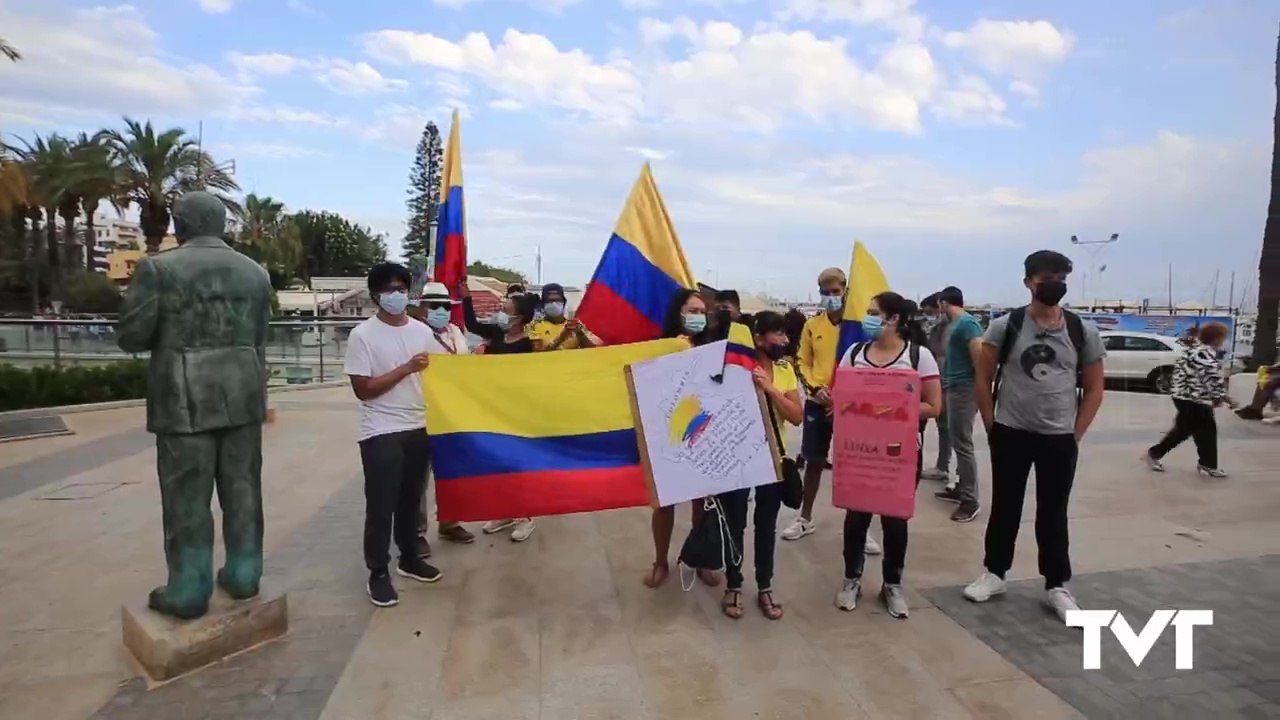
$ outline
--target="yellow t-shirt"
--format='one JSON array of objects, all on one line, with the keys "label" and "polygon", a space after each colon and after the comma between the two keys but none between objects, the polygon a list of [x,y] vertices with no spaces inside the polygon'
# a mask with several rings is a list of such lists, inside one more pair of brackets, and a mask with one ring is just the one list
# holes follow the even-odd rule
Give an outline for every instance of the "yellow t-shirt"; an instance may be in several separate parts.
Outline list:
[{"label": "yellow t-shirt", "polygon": [[[537,350],[542,351],[551,349],[552,344],[559,338],[565,327],[565,322],[558,323],[544,319],[536,322],[528,328],[528,335],[533,341]],[[560,350],[577,349],[582,347],[578,333],[573,333],[560,346],[554,349]],[[588,338],[593,338],[584,327],[582,332],[587,334]]]},{"label": "yellow t-shirt", "polygon": [[[798,391],[798,378],[790,363],[784,360],[773,364],[772,385],[779,391],[786,393]],[[786,438],[788,434],[787,429],[791,426],[782,416],[774,402],[770,400],[778,426],[779,434],[779,449],[783,457],[787,456]],[[768,427],[768,432],[773,432],[772,427]]]},{"label": "yellow t-shirt", "polygon": [[812,390],[829,386],[838,360],[836,356],[839,341],[840,327],[830,321],[828,313],[824,312],[806,321],[801,336],[798,353],[798,369],[807,389]]}]

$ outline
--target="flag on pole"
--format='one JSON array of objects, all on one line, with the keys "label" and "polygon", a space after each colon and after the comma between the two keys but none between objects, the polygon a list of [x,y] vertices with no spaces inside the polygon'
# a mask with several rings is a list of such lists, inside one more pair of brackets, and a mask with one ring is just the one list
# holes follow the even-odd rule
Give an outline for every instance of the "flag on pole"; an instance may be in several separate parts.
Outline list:
[{"label": "flag on pole", "polygon": [[863,330],[861,321],[873,297],[890,289],[884,274],[877,261],[860,241],[855,241],[848,277],[848,285],[845,298],[836,358],[837,362],[842,358],[849,348],[856,344],[870,339]]},{"label": "flag on pole", "polygon": [[[448,142],[444,152],[440,191],[440,203],[437,217],[436,246],[434,250],[434,281],[444,283],[454,301],[460,301],[459,285],[467,278],[467,259],[465,211],[460,141],[459,115],[456,109],[452,116]],[[463,312],[460,302],[453,307],[453,322],[459,326],[464,326]]]},{"label": "flag on pole", "polygon": [[671,299],[680,288],[697,287],[672,222],[651,173],[650,166],[646,163],[628,198],[576,314],[576,318],[607,344],[611,345],[655,339],[660,335],[664,314]]}]

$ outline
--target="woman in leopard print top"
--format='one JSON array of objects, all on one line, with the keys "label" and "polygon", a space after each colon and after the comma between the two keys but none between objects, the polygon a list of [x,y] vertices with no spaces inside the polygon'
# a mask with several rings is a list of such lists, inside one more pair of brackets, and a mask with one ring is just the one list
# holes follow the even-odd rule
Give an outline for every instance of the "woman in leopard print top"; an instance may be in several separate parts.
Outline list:
[{"label": "woman in leopard print top", "polygon": [[1214,477],[1225,477],[1226,473],[1218,466],[1216,421],[1213,408],[1228,402],[1223,369],[1219,357],[1228,334],[1227,328],[1222,323],[1210,322],[1199,328],[1197,336],[1180,356],[1175,366],[1172,395],[1177,414],[1173,426],[1161,441],[1149,449],[1145,459],[1152,471],[1163,471],[1162,458],[1171,450],[1189,438],[1193,440],[1199,456],[1198,472]]}]

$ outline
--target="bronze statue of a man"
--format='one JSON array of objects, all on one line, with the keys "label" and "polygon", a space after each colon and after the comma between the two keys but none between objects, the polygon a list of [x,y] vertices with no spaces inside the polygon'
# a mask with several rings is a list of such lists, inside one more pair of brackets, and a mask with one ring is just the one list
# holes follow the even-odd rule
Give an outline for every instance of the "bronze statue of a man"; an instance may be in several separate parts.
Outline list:
[{"label": "bronze statue of a man", "polygon": [[149,607],[159,612],[186,620],[204,615],[212,592],[212,548],[214,532],[210,505],[215,486],[222,511],[226,564],[217,574],[218,584],[234,599],[257,596],[262,569],[263,515],[261,487],[262,424],[265,419],[268,370],[265,351],[273,294],[266,270],[222,241],[227,215],[221,200],[206,192],[190,192],[177,199],[172,210],[179,247],[139,260],[126,295],[118,326],[118,344],[126,353],[150,352],[147,393],[147,429],[156,435],[158,477],[161,491],[168,583],[150,592]]}]

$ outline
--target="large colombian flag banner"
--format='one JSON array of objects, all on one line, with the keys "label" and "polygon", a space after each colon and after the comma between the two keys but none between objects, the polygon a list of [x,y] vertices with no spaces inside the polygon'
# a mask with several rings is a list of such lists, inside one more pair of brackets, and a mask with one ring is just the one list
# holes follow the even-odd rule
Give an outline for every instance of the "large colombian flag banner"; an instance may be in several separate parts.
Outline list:
[{"label": "large colombian flag banner", "polygon": [[[625,365],[688,349],[685,340],[671,339],[562,353],[481,356],[433,354],[430,369],[423,373],[423,389],[440,521],[472,521],[553,515],[648,505],[650,500],[639,457],[638,444],[624,371]],[[553,384],[537,380],[549,376],[557,379]]]},{"label": "large colombian flag banner", "polygon": [[[465,213],[460,143],[459,113],[455,110],[452,117],[449,138],[444,153],[436,234],[434,280],[445,285],[455,301],[460,300],[459,285],[466,280],[467,254],[465,224]],[[460,327],[464,326],[463,310],[460,302],[453,307],[453,322]]]},{"label": "large colombian flag banner", "polygon": [[848,277],[848,286],[845,298],[836,358],[837,362],[841,359],[849,348],[856,344],[870,339],[863,330],[861,321],[873,297],[890,289],[884,273],[876,260],[860,241],[855,241]]},{"label": "large colombian flag banner", "polygon": [[585,294],[576,312],[576,317],[608,346],[654,339],[659,337],[664,314],[668,304],[679,288],[695,288],[695,282],[672,222],[651,173],[647,162],[634,185]]}]

